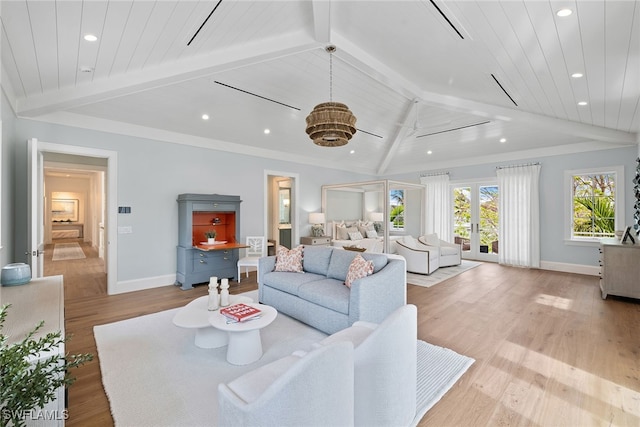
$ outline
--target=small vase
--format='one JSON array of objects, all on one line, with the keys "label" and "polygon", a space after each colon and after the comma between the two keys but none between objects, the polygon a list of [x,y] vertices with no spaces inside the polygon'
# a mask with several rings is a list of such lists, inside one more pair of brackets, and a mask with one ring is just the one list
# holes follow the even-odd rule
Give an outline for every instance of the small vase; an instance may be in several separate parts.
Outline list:
[{"label": "small vase", "polygon": [[223,307],[230,305],[229,296],[229,288],[228,279],[224,278],[221,281],[220,290],[221,288],[220,295],[220,306]]},{"label": "small vase", "polygon": [[207,244],[211,245],[215,244],[215,238],[208,238],[207,240]]}]

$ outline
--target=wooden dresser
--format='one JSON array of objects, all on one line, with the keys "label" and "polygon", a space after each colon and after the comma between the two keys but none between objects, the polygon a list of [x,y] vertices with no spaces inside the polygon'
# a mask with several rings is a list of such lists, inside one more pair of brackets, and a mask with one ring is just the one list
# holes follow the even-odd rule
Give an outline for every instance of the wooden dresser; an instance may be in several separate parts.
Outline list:
[{"label": "wooden dresser", "polygon": [[611,238],[609,239],[602,239],[600,249],[600,287],[602,294],[602,298],[606,299],[607,295],[613,295],[634,298],[640,298],[640,244],[622,244],[619,239]]}]

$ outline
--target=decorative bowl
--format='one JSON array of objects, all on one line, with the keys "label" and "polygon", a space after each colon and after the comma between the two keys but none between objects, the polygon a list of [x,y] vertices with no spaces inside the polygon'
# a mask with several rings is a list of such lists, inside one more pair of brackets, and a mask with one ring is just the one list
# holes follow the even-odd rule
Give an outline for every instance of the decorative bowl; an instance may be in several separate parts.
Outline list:
[{"label": "decorative bowl", "polygon": [[25,263],[12,263],[7,265],[2,268],[0,278],[0,282],[2,286],[13,286],[26,284],[30,282],[31,278],[31,270],[29,265]]}]

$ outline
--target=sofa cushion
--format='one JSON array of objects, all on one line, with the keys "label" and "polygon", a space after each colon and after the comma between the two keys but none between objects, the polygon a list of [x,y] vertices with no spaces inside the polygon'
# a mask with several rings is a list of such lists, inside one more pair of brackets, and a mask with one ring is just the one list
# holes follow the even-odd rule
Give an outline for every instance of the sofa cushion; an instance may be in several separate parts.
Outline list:
[{"label": "sofa cushion", "polygon": [[459,253],[459,248],[457,247],[444,246],[440,246],[440,254],[441,256],[452,255],[458,255]]},{"label": "sofa cushion", "polygon": [[304,249],[303,264],[303,268],[305,272],[318,274],[326,276],[329,267],[329,263],[333,249],[328,246],[305,246]]},{"label": "sofa cushion", "polygon": [[364,259],[368,261],[372,261],[374,266],[373,274],[375,274],[387,265],[388,259],[386,255],[384,254],[370,253],[366,252],[361,254]]},{"label": "sofa cushion", "polygon": [[303,246],[299,246],[290,250],[283,246],[279,246],[277,250],[276,259],[275,271],[282,272],[303,272],[302,257],[303,259]]},{"label": "sofa cushion", "polygon": [[372,274],[374,266],[372,261],[368,261],[363,258],[360,254],[357,254],[352,261],[349,267],[347,275],[345,280],[345,284],[349,289],[354,281]]},{"label": "sofa cushion", "polygon": [[267,273],[263,276],[263,284],[272,288],[294,295],[298,296],[300,286],[306,283],[323,280],[326,279],[326,276],[312,273],[308,273],[276,272],[276,271]]},{"label": "sofa cushion", "polygon": [[299,297],[307,301],[343,314],[348,315],[349,311],[350,290],[345,286],[342,280],[324,278],[324,280],[319,280],[305,283],[300,286],[298,292]]},{"label": "sofa cushion", "polygon": [[327,275],[328,278],[337,279],[344,283],[345,282],[349,267],[353,259],[358,253],[351,251],[336,249],[334,249],[331,258]]}]

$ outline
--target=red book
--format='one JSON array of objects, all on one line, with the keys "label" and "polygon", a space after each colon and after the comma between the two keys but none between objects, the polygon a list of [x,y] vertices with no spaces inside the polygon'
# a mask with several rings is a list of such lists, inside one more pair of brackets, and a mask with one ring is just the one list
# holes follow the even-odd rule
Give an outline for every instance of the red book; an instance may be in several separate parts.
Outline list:
[{"label": "red book", "polygon": [[257,316],[261,314],[261,310],[251,306],[241,303],[220,309],[220,313],[226,317],[238,322],[242,322],[248,320]]}]

